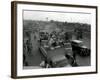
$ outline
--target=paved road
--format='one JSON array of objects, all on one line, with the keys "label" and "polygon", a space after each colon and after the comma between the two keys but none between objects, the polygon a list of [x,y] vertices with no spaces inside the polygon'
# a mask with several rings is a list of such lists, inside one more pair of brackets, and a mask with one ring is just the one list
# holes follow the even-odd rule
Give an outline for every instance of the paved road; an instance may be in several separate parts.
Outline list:
[{"label": "paved road", "polygon": [[43,59],[44,59],[39,50],[39,44],[37,40],[38,39],[34,37],[34,34],[31,34],[31,38],[32,46],[32,50],[30,54],[26,54],[26,60],[28,64],[28,66],[39,66],[39,65]]}]

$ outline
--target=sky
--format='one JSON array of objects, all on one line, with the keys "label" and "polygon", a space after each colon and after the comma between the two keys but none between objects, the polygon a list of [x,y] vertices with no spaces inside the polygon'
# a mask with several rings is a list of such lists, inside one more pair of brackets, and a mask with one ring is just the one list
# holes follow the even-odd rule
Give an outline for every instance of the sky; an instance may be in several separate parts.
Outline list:
[{"label": "sky", "polygon": [[30,11],[28,10],[26,11],[27,10],[23,11],[23,19],[26,20],[38,20],[47,21],[48,19],[48,21],[52,20],[64,22],[73,22],[78,23],[76,22],[83,23],[91,24],[91,14],[87,13],[83,13],[69,12],[57,12],[43,11]]}]

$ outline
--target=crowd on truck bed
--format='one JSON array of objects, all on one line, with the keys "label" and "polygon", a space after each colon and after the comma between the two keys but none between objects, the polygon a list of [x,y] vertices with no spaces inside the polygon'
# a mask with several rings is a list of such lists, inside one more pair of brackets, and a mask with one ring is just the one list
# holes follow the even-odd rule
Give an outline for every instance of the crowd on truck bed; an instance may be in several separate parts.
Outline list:
[{"label": "crowd on truck bed", "polygon": [[40,44],[42,44],[42,41],[45,40],[47,41],[47,45],[50,47],[64,46],[64,42],[65,43],[69,41],[69,36],[67,32],[58,32],[54,31],[50,33],[44,32],[40,32]]}]

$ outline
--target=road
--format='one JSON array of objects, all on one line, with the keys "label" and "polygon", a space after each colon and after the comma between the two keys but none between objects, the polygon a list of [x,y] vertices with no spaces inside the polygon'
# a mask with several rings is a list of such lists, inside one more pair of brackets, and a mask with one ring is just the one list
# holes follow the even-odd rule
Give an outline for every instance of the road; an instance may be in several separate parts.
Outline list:
[{"label": "road", "polygon": [[32,49],[31,53],[30,54],[26,54],[26,60],[28,64],[28,66],[40,66],[38,65],[42,62],[40,61],[44,61],[42,60],[44,59],[40,52],[38,46],[39,48],[39,43],[38,42],[36,37],[35,39],[33,32],[31,35]]}]

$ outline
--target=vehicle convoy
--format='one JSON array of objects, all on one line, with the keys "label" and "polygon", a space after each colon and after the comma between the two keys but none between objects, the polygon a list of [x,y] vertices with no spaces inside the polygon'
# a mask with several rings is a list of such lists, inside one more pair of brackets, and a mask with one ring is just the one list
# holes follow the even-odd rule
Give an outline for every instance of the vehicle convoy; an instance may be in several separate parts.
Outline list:
[{"label": "vehicle convoy", "polygon": [[83,43],[83,41],[79,40],[72,40],[71,43],[73,51],[75,54],[79,54],[81,56],[89,56],[90,54],[90,49],[86,47]]},{"label": "vehicle convoy", "polygon": [[[73,66],[78,66],[78,65],[75,58],[76,58],[75,55],[75,54],[79,54],[81,56],[89,56],[90,54],[90,49],[89,49],[85,46],[83,45],[83,41],[79,40],[74,40],[64,41],[64,40],[62,37],[61,40],[58,36],[60,35],[56,36],[55,35],[55,34],[50,35],[47,33],[41,32],[40,37],[40,45],[39,49],[41,54],[45,57],[46,62],[50,64],[52,68],[53,67],[58,67]],[[52,44],[56,43],[55,44],[55,45]]]}]

